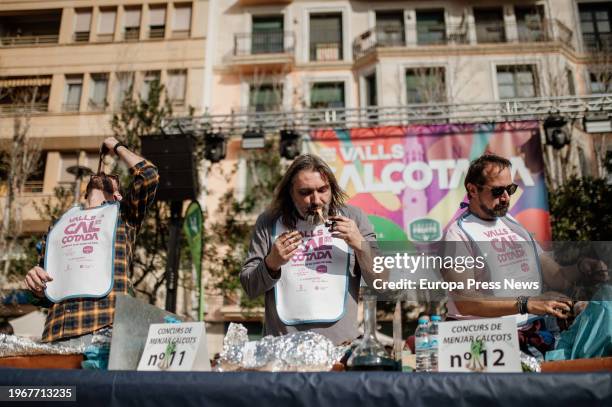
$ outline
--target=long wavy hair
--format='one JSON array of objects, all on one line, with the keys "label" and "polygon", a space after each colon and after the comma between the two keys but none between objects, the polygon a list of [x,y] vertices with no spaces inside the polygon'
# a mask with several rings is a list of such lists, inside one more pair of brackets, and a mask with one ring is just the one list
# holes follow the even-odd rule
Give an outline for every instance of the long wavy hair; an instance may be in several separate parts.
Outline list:
[{"label": "long wavy hair", "polygon": [[339,213],[339,208],[343,206],[348,198],[346,194],[340,187],[330,167],[320,158],[314,155],[308,154],[304,154],[299,156],[295,159],[282,178],[275,190],[273,200],[268,209],[274,220],[280,218],[284,226],[288,228],[295,228],[297,220],[299,214],[291,196],[291,190],[296,175],[301,171],[308,170],[320,173],[325,180],[329,183],[331,190],[331,200],[329,204],[329,211],[328,215],[334,215]]}]

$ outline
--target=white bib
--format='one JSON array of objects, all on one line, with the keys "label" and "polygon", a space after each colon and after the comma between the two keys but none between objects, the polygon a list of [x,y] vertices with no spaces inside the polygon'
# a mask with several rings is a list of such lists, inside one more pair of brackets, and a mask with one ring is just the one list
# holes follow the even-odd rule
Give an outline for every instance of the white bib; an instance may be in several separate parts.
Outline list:
[{"label": "white bib", "polygon": [[[303,221],[298,221],[297,228],[303,235],[303,239],[296,253],[288,263],[281,267],[281,278],[275,286],[275,296],[277,313],[282,322],[288,325],[334,322],[342,318],[345,312],[345,306],[348,293],[350,258],[352,251],[344,240],[333,237],[325,225],[312,226]],[[280,221],[276,222],[274,239],[287,230]]]},{"label": "white bib", "polygon": [[[459,223],[461,228],[471,240],[481,247],[481,251],[487,254],[486,261],[490,276],[490,281],[502,283],[500,289],[494,290],[494,296],[499,297],[516,297],[520,295],[531,296],[541,294],[542,281],[540,270],[539,258],[533,239],[527,240],[509,226],[509,222],[514,222],[509,218],[504,222],[501,218],[497,218],[493,226],[490,221],[486,223],[475,216],[470,214],[465,220]],[[518,283],[531,283],[524,286],[528,286],[537,282],[538,289],[528,289],[504,288],[504,279]]]},{"label": "white bib", "polygon": [[83,209],[78,206],[73,207],[66,212],[54,226],[47,237],[44,268],[54,281],[48,282],[45,292],[48,299],[56,303],[67,299],[81,297],[98,298],[106,296],[111,291],[114,281],[114,252],[115,234],[118,222],[119,202],[88,209]]}]

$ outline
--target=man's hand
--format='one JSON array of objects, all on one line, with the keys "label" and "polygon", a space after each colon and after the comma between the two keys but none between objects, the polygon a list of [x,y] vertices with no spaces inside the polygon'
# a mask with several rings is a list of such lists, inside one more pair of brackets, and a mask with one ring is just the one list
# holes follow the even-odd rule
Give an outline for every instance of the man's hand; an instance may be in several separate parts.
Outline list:
[{"label": "man's hand", "polygon": [[103,146],[105,146],[109,153],[109,154],[114,155],[114,147],[120,142],[114,137],[107,137],[103,142]]},{"label": "man's hand", "polygon": [[25,279],[25,283],[28,289],[32,291],[36,296],[40,297],[44,297],[44,290],[46,287],[46,283],[53,280],[45,270],[39,266],[35,266],[27,272]]},{"label": "man's hand", "polygon": [[267,267],[270,271],[277,272],[281,267],[287,263],[296,252],[300,245],[303,237],[299,231],[294,231],[290,232],[283,232],[274,242],[271,250],[264,260]]},{"label": "man's hand", "polygon": [[365,240],[361,234],[356,224],[353,220],[343,216],[332,216],[328,218],[333,222],[330,228],[332,236],[342,239],[352,248],[357,251],[362,250],[362,244]]},{"label": "man's hand", "polygon": [[529,298],[527,305],[527,310],[529,314],[542,315],[548,314],[562,319],[566,319],[571,308],[572,303],[571,299],[560,293],[550,291],[539,296]]},{"label": "man's hand", "polygon": [[594,285],[607,282],[609,278],[609,275],[607,265],[602,261],[596,259],[590,258],[583,258],[577,263],[577,267],[580,274],[579,279],[584,279],[586,283]]}]

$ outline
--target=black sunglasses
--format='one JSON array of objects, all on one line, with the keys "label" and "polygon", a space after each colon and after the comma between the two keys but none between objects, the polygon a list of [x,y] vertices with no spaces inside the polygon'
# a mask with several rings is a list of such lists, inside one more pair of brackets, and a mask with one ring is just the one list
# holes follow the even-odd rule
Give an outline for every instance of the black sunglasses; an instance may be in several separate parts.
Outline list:
[{"label": "black sunglasses", "polygon": [[506,186],[492,187],[485,185],[481,185],[481,187],[486,187],[490,189],[491,193],[494,198],[497,198],[502,196],[504,192],[507,192],[510,196],[514,194],[518,188],[518,184],[511,184]]}]

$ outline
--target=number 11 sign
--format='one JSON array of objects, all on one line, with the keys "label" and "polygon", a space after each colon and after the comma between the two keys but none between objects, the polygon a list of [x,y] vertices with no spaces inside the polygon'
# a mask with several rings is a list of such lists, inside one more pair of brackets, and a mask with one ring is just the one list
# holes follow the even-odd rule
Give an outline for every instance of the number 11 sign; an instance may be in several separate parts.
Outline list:
[{"label": "number 11 sign", "polygon": [[147,340],[137,370],[150,371],[209,371],[210,367],[206,343],[205,326],[203,322],[194,322],[190,323],[176,323],[150,324]]},{"label": "number 11 sign", "polygon": [[439,324],[438,370],[442,372],[521,372],[520,353],[518,342],[518,336],[515,318],[482,319],[463,321],[444,322]]}]

